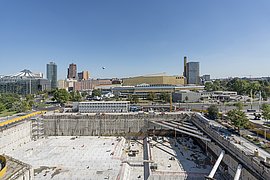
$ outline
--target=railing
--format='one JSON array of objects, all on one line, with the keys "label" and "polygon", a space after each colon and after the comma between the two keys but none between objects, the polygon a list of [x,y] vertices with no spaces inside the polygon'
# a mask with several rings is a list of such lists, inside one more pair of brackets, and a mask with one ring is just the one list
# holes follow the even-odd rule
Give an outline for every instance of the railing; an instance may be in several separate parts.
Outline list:
[{"label": "railing", "polygon": [[270,173],[268,169],[264,166],[257,162],[251,157],[247,155],[241,150],[234,145],[228,140],[224,138],[214,130],[209,127],[210,126],[205,118],[198,114],[196,114],[192,119],[193,123],[202,130],[210,137],[237,159],[246,167],[252,171],[256,176],[261,177],[258,179],[270,179]]}]

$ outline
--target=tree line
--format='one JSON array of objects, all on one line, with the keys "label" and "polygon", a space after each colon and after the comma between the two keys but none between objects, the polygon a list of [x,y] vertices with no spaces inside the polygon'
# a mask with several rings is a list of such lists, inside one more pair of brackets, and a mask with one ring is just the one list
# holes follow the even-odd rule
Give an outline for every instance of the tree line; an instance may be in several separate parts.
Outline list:
[{"label": "tree line", "polygon": [[266,98],[270,97],[270,84],[267,80],[252,81],[244,79],[236,78],[232,78],[234,79],[226,80],[216,80],[212,82],[206,82],[205,85],[205,90],[208,91],[234,91],[238,93],[240,95],[250,95],[254,96],[260,92],[263,99],[268,99]]},{"label": "tree line", "polygon": [[[237,108],[232,110],[228,111],[226,115],[226,119],[235,127],[238,129],[239,132],[240,128],[247,128],[249,125],[249,120],[246,115],[244,111],[242,110],[243,106],[242,103],[237,103]],[[209,119],[215,120],[219,118],[219,111],[217,106],[215,105],[211,105],[207,110],[207,115]],[[266,120],[270,120],[270,105],[268,104],[263,104],[261,108],[262,112],[260,116],[261,117]],[[256,119],[257,114],[255,112],[254,115]]]},{"label": "tree line", "polygon": [[51,92],[53,96],[53,98],[52,100],[58,101],[56,102],[63,104],[69,101],[73,101],[78,102],[82,100],[82,96],[79,91],[73,91],[69,92],[65,89],[56,89]]},{"label": "tree line", "polygon": [[34,96],[32,95],[27,95],[24,97],[17,94],[11,93],[3,93],[1,94],[0,95],[0,113],[4,112],[4,111],[20,113],[21,112],[25,112],[32,109],[32,107],[34,104]]}]

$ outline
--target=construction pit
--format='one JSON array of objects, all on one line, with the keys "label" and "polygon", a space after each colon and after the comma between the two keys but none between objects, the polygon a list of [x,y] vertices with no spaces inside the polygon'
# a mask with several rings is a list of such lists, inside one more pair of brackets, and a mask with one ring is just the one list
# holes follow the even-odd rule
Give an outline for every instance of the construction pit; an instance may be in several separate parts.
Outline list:
[{"label": "construction pit", "polygon": [[[0,153],[10,158],[15,164],[10,165],[4,179],[86,179],[101,180],[105,179],[124,180],[144,179],[157,180],[196,179],[204,179],[211,171],[213,164],[196,142],[192,137],[178,133],[155,128],[154,132],[158,133],[163,132],[161,137],[152,133],[150,134],[141,133],[141,128],[144,128],[145,124],[143,120],[132,117],[136,122],[140,121],[137,126],[131,125],[139,131],[140,136],[131,136],[132,132],[126,133],[120,128],[125,128],[127,132],[131,129],[127,124],[123,124],[108,128],[108,124],[103,123],[99,130],[92,128],[91,133],[96,132],[97,136],[81,135],[81,130],[67,130],[67,128],[75,127],[72,123],[77,122],[78,119],[71,120],[69,126],[63,119],[60,126],[53,122],[51,117],[47,119],[43,117],[40,121],[27,120],[1,129],[0,144]],[[106,133],[105,130],[112,132],[118,132],[116,136],[110,135],[97,135],[101,132]],[[61,136],[65,130],[66,133],[78,133],[72,136]],[[75,126],[85,128],[82,123],[87,120],[83,119]],[[10,170],[14,167],[21,167],[15,172]],[[121,121],[121,118],[117,117],[119,122],[131,123],[127,121]],[[219,177],[219,171],[218,171],[214,177]],[[51,135],[53,133],[60,133],[55,136]],[[50,135],[45,135],[48,131]]]},{"label": "construction pit", "polygon": [[[144,179],[143,141],[144,140],[128,140],[122,137],[106,137],[80,136],[76,137],[64,136],[49,136],[51,137],[41,139],[24,144],[5,154],[19,160],[32,166],[34,170],[34,179],[91,179],[95,180],[100,179]],[[183,137],[176,140],[171,138],[166,138],[156,141],[149,138],[150,150],[150,157],[149,161],[151,170],[149,179],[201,179],[211,171],[211,166],[210,162],[199,147],[193,144],[193,140],[187,137]]]}]

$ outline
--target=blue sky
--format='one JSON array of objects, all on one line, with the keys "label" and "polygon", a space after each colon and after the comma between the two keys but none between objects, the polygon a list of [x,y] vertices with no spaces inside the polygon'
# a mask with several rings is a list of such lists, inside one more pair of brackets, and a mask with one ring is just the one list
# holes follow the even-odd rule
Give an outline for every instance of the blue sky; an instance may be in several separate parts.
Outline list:
[{"label": "blue sky", "polygon": [[[183,57],[187,56],[190,61],[199,61],[201,66],[201,74],[209,74],[213,77],[244,76],[270,76],[270,0],[264,0],[161,0],[53,0],[39,1],[33,0],[0,0],[0,74],[13,74],[25,68],[29,69],[35,72],[45,72],[46,63],[53,61],[57,63],[59,78],[66,78],[68,63],[76,63],[79,71],[88,69],[93,77],[124,77],[165,72],[171,75],[183,74]],[[103,65],[107,68],[102,70]]]}]

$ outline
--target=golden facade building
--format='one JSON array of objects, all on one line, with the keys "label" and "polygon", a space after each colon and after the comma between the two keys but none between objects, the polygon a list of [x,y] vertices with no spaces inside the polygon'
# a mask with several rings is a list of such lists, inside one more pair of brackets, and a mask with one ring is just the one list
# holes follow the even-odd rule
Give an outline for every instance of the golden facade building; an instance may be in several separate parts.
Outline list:
[{"label": "golden facade building", "polygon": [[184,85],[185,83],[185,81],[184,76],[174,76],[158,75],[155,75],[151,76],[142,76],[126,78],[123,79],[123,85],[126,86],[135,86],[141,84],[157,85],[155,84],[163,85]]}]

